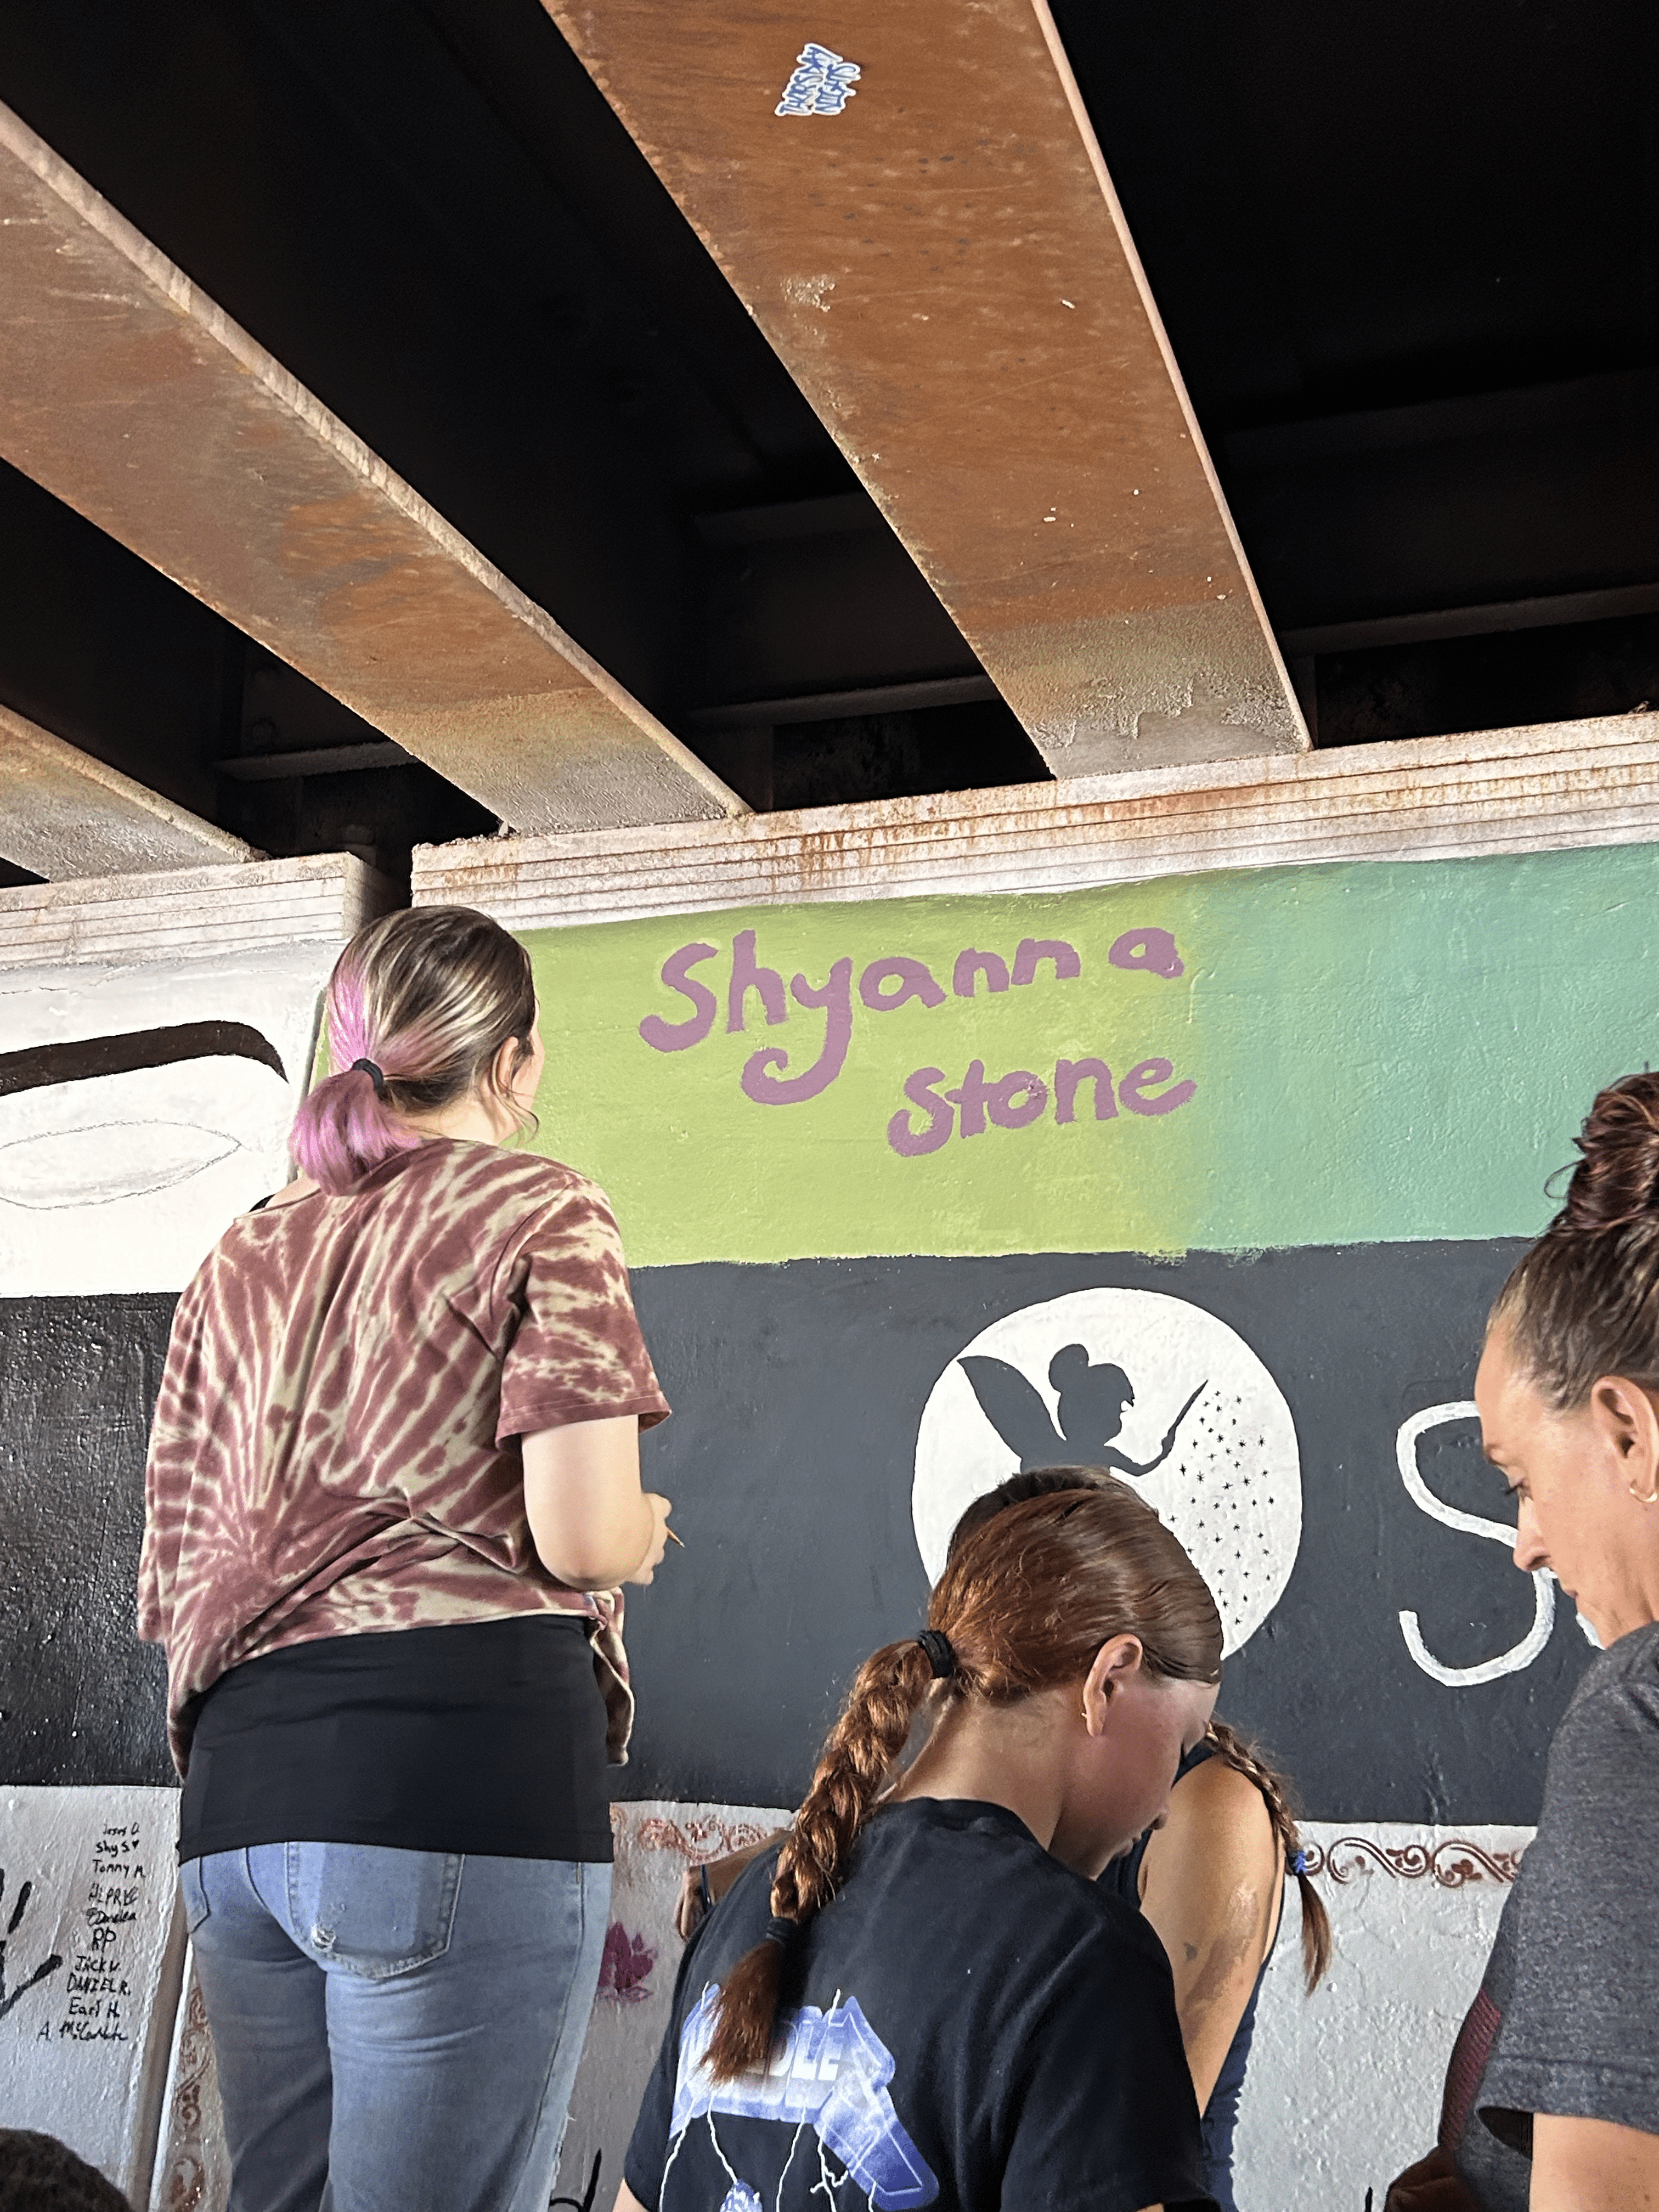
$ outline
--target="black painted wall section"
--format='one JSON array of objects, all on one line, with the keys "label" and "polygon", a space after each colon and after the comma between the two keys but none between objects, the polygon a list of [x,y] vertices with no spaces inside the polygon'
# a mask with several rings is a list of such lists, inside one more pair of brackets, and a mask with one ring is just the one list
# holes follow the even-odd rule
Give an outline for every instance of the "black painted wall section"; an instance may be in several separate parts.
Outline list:
[{"label": "black painted wall section", "polygon": [[143,1525],[143,1480],[146,1440],[175,1302],[169,1293],[0,1300],[0,1781],[27,1784],[159,1784],[174,1779],[164,1735],[165,1670],[159,1651],[137,1643],[134,1628],[135,1586]]},{"label": "black painted wall section", "polygon": [[[1532,1620],[1532,1589],[1498,1545],[1446,1528],[1413,1505],[1395,1465],[1395,1434],[1410,1414],[1468,1396],[1485,1312],[1518,1248],[1506,1243],[1417,1243],[1155,1262],[1121,1255],[817,1261],[641,1270],[635,1279],[641,1314],[676,1416],[644,1443],[647,1480],[672,1494],[684,1540],[650,1589],[630,1593],[629,1630],[641,1720],[620,1795],[783,1803],[797,1801],[845,1682],[870,1650],[922,1624],[927,1589],[910,1522],[915,1451],[922,1407],[940,1372],[988,1322],[1041,1300],[1102,1285],[1183,1297],[1227,1322],[1269,1368],[1292,1413],[1301,1450],[1304,1522],[1297,1562],[1275,1611],[1227,1667],[1220,1710],[1271,1744],[1295,1774],[1311,1818],[1526,1822],[1536,1818],[1547,1741],[1590,1652],[1565,1601],[1547,1648],[1527,1670],[1472,1688],[1431,1681],[1407,1653],[1398,1614],[1417,1611],[1429,1648],[1449,1666],[1468,1666],[1516,1644]],[[0,1510],[4,1520],[4,1628],[0,1633],[0,1781],[67,1783],[167,1781],[161,1662],[131,1632],[145,1429],[160,1375],[173,1299],[153,1297],[0,1301]],[[1425,1439],[1421,1472],[1445,1503],[1502,1519],[1501,1488],[1468,1425]]]},{"label": "black painted wall section", "polygon": [[[1409,1414],[1469,1396],[1486,1310],[1520,1244],[1423,1243],[1155,1261],[1119,1255],[799,1261],[770,1267],[712,1265],[639,1273],[635,1292],[675,1418],[645,1441],[647,1481],[671,1495],[687,1551],[672,1554],[650,1590],[630,1595],[628,1636],[641,1717],[623,1793],[784,1804],[798,1802],[843,1686],[871,1650],[923,1624],[927,1589],[909,1517],[917,1430],[926,1399],[945,1366],[990,1321],[1036,1302],[1097,1285],[1151,1290],[1188,1299],[1224,1320],[1265,1363],[1288,1403],[1300,1442],[1304,1523],[1298,1559],[1278,1608],[1226,1668],[1219,1710],[1273,1747],[1292,1771],[1310,1818],[1530,1823],[1537,1817],[1547,1741],[1591,1651],[1564,1600],[1547,1648],[1528,1670],[1478,1687],[1449,1688],[1428,1678],[1407,1653],[1398,1614],[1416,1610],[1428,1648],[1449,1666],[1470,1666],[1519,1642],[1533,1620],[1533,1589],[1499,1545],[1436,1523],[1410,1501],[1395,1462],[1395,1434]],[[1494,1520],[1513,1517],[1470,1423],[1425,1439],[1420,1462],[1426,1482],[1448,1504]]]}]

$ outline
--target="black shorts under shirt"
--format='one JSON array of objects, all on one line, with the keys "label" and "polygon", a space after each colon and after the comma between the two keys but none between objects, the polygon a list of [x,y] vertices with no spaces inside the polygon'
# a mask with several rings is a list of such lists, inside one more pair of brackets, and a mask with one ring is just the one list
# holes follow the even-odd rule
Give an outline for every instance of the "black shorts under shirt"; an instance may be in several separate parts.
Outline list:
[{"label": "black shorts under shirt", "polygon": [[604,1707],[582,1620],[574,1615],[539,1615],[325,1638],[287,1647],[228,1670],[200,1699],[181,1802],[179,1860],[289,1840],[360,1843],[425,1850],[598,1863],[612,1860]]}]

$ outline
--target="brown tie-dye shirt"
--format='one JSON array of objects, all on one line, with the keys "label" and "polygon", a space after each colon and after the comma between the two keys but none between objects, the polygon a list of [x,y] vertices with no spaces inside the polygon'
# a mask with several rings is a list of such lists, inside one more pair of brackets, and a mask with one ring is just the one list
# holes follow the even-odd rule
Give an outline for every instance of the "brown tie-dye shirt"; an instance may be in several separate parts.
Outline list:
[{"label": "brown tie-dye shirt", "polygon": [[150,1442],[138,1606],[139,1634],[167,1650],[169,1737],[180,1772],[187,1764],[192,1702],[232,1666],[283,1647],[323,1638],[568,1610],[593,1621],[596,1662],[612,1709],[612,1758],[630,1711],[615,1604],[565,1589],[540,1564],[527,1522],[519,1437],[584,1419],[634,1414],[647,1427],[668,1414],[635,1316],[617,1229],[602,1192],[568,1167],[488,1146],[440,1138],[382,1165],[343,1197],[319,1194],[237,1218],[199,1269],[178,1306]]}]

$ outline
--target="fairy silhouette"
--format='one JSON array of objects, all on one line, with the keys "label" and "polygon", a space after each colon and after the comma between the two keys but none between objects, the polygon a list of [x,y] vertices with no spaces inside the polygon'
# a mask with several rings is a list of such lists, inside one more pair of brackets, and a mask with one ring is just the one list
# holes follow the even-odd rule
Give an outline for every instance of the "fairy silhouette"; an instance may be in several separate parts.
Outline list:
[{"label": "fairy silhouette", "polygon": [[1022,1473],[1060,1462],[1103,1467],[1133,1478],[1149,1475],[1168,1458],[1182,1421],[1207,1383],[1200,1382],[1171,1422],[1156,1456],[1142,1465],[1131,1460],[1110,1442],[1121,1430],[1124,1408],[1135,1403],[1134,1390],[1124,1370],[1112,1364],[1091,1364],[1086,1346],[1073,1343],[1057,1351],[1048,1366],[1048,1381],[1059,1394],[1056,1425],[1040,1394],[1018,1369],[994,1357],[969,1354],[960,1358],[981,1407],[1007,1446],[1019,1455]]}]

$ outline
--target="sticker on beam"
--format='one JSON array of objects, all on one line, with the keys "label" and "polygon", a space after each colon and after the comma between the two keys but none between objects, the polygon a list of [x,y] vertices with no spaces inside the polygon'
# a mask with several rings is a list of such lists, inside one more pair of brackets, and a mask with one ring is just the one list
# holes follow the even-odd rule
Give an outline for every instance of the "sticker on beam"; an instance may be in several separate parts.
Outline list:
[{"label": "sticker on beam", "polygon": [[855,94],[861,66],[811,40],[802,49],[775,112],[779,117],[839,114]]}]

